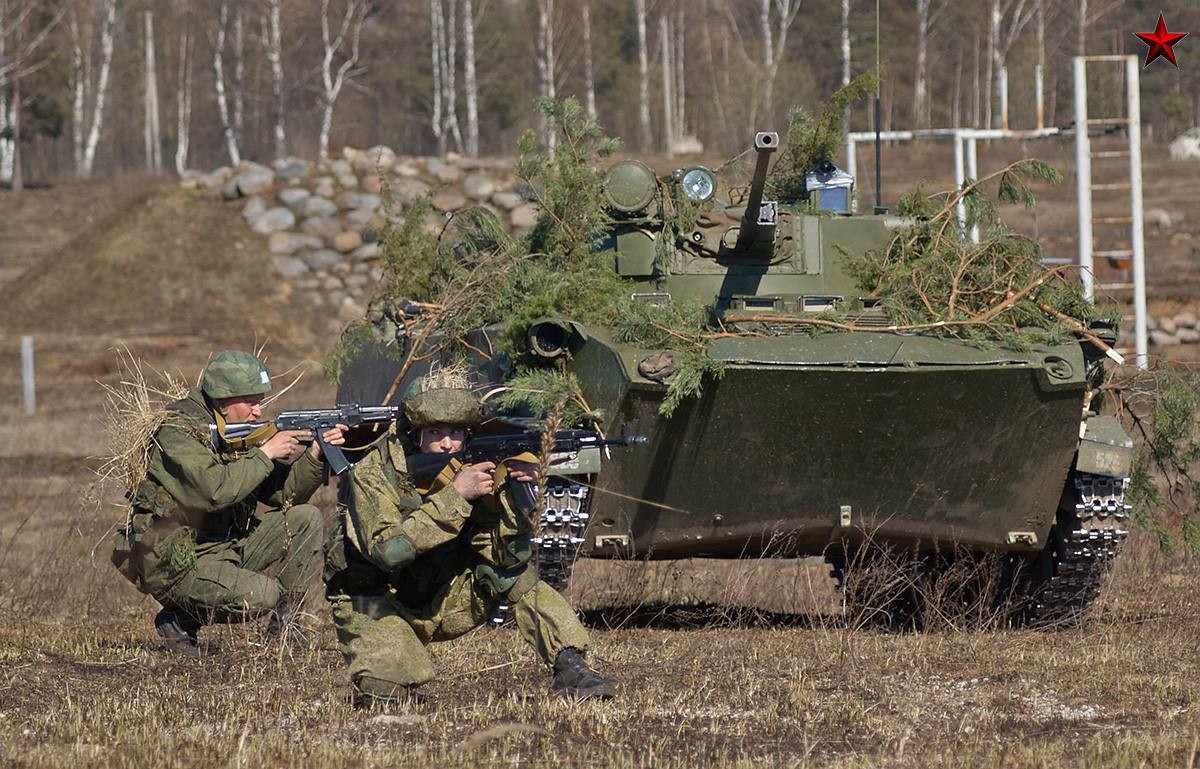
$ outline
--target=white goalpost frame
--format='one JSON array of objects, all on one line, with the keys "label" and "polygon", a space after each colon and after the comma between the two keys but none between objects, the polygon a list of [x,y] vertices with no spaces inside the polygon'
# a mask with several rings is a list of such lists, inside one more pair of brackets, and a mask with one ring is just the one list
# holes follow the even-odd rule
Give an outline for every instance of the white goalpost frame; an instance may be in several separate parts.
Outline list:
[{"label": "white goalpost frame", "polygon": [[[1129,251],[1099,252],[1105,256],[1130,255],[1132,263],[1133,279],[1134,330],[1137,368],[1144,369],[1148,367],[1148,338],[1141,159],[1140,105],[1138,57],[1133,55],[1074,57],[1074,85],[1075,127],[1076,157],[1078,254],[1076,260],[1054,260],[1059,263],[1078,264],[1084,295],[1093,302],[1095,291],[1092,189],[1128,188],[1130,192],[1131,247]],[[879,141],[953,140],[955,183],[958,189],[968,179],[978,179],[978,140],[1021,140],[1045,138],[1062,134],[1061,128],[1040,126],[1035,129],[925,129],[905,131],[883,131],[878,134]],[[1129,141],[1129,184],[1093,186],[1091,173],[1091,146],[1087,125],[1127,125]],[[1089,119],[1087,115],[1086,64],[1089,60],[1124,63],[1126,83],[1126,117]],[[861,142],[874,142],[877,135],[872,131],[848,133],[846,139],[846,171],[857,179],[857,145]],[[1002,125],[1008,125],[1007,96],[1005,89],[1001,91]],[[1040,99],[1042,92],[1039,70],[1036,93],[1039,98],[1037,109],[1040,124],[1044,113]],[[956,210],[961,227],[966,228],[966,206],[960,202]],[[977,224],[970,231],[972,242],[979,243],[980,235]],[[857,186],[851,210],[857,210]],[[1124,153],[1098,153],[1106,157]],[[1001,84],[1007,87],[1007,77],[1001,77]]]}]

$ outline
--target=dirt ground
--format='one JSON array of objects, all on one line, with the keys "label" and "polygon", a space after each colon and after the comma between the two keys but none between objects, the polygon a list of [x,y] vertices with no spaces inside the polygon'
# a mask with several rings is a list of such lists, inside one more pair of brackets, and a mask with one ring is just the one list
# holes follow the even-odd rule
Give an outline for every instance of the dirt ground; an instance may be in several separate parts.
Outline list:
[{"label": "dirt ground", "polygon": [[[1196,561],[1162,555],[1149,535],[1135,533],[1092,621],[1081,629],[1054,631],[942,628],[923,633],[890,633],[844,623],[833,584],[818,561],[786,561],[581,564],[571,594],[592,624],[594,663],[617,680],[622,696],[612,703],[573,705],[547,696],[548,676],[512,630],[479,631],[433,651],[441,675],[425,705],[377,711],[354,710],[324,603],[315,587],[307,607],[320,642],[313,652],[288,652],[266,642],[259,623],[205,629],[200,636],[209,654],[193,662],[157,652],[151,619],[158,606],[128,585],[109,565],[111,526],[123,513],[112,493],[95,498],[95,471],[106,448],[100,381],[117,381],[115,347],[124,346],[155,368],[193,379],[210,350],[267,342],[273,368],[304,376],[277,404],[283,408],[332,403],[333,386],[321,378],[319,363],[326,345],[319,317],[258,280],[263,244],[242,227],[233,204],[199,200],[145,179],[66,184],[17,198],[0,191],[0,356],[9,361],[0,371],[0,633],[0,767],[346,766],[889,766],[1193,766],[1200,751],[1200,667]],[[1152,306],[1163,312],[1195,301],[1200,224],[1192,201],[1197,164],[1181,170],[1151,149],[1147,163],[1147,205],[1186,212],[1182,228],[1148,234]],[[1073,190],[1044,191],[1036,225],[1049,247],[1068,250]],[[20,411],[19,335],[36,335],[39,409],[31,418]],[[936,169],[941,158],[890,151],[884,167]],[[325,488],[316,500],[330,513],[334,492]],[[981,148],[983,168],[1001,159]]]}]

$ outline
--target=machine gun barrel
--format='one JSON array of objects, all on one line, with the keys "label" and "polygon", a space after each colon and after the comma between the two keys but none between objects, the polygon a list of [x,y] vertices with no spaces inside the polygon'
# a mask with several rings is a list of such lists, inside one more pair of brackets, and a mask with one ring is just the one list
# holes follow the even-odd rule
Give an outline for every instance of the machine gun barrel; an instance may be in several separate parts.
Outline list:
[{"label": "machine gun barrel", "polygon": [[779,138],[777,132],[757,132],[754,141],[754,147],[757,153],[755,170],[747,202],[740,226],[735,249],[741,251],[748,249],[758,238],[763,227],[760,221],[760,212],[771,153],[775,151],[779,144]]}]

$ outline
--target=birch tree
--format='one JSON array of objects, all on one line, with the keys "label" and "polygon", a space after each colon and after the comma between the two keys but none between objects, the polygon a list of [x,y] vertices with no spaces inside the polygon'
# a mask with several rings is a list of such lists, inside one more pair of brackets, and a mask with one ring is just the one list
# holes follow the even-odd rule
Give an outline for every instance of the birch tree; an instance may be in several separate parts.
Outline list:
[{"label": "birch tree", "polygon": [[78,175],[89,178],[93,173],[96,154],[103,122],[105,105],[114,47],[114,30],[116,18],[116,0],[102,0],[102,21],[100,31],[100,69],[98,81],[95,88],[92,114],[82,157],[82,163],[78,169]]},{"label": "birch tree", "polygon": [[475,43],[475,20],[472,0],[464,0],[463,13],[464,61],[464,84],[467,114],[467,127],[466,154],[471,157],[477,157],[479,152],[478,90],[476,76]]},{"label": "birch tree", "polygon": [[641,147],[645,152],[650,149],[652,140],[651,135],[650,107],[649,98],[649,73],[646,26],[646,0],[636,0],[635,11],[638,43],[639,81],[639,118]]},{"label": "birch tree", "polygon": [[24,182],[21,152],[22,80],[40,70],[51,61],[50,52],[43,47],[52,32],[58,27],[66,12],[66,7],[49,8],[34,0],[0,0],[0,181],[9,182],[13,191],[22,191]]},{"label": "birch tree", "polygon": [[[851,47],[850,24],[850,0],[841,0],[841,48],[842,58],[841,83],[843,87],[849,84],[851,80]],[[850,130],[850,108],[847,104],[843,112],[843,134],[848,134]]]},{"label": "birch tree", "polygon": [[[363,72],[357,68],[360,55],[361,34],[368,9],[366,0],[345,0],[340,22],[335,33],[331,26],[331,0],[321,0],[321,26],[323,53],[321,68],[322,84],[322,118],[318,144],[320,157],[323,161],[329,157],[329,142],[336,102],[345,84]],[[335,62],[340,56],[342,61],[335,66]]]},{"label": "birch tree", "polygon": [[144,140],[147,166],[156,173],[162,170],[161,136],[157,79],[153,12],[148,6],[143,12],[145,67],[145,86],[144,90],[145,108]]},{"label": "birch tree", "polygon": [[1001,71],[1006,66],[1007,56],[1017,37],[1035,14],[1036,6],[1028,0],[991,0],[990,4],[988,41],[989,47],[986,119],[988,127],[995,127],[992,110],[994,96],[997,91],[997,81]]},{"label": "birch tree", "polygon": [[267,32],[264,36],[265,56],[271,71],[271,117],[274,152],[276,159],[287,156],[287,145],[285,125],[285,99],[282,42],[281,0],[267,0]]},{"label": "birch tree", "polygon": [[673,22],[675,47],[673,61],[675,73],[674,84],[675,103],[674,112],[676,124],[675,129],[675,134],[678,139],[686,134],[686,92],[685,59],[686,44],[685,33],[687,27],[685,13],[686,4],[678,4]]},{"label": "birch tree", "polygon": [[445,133],[442,121],[442,99],[443,87],[442,80],[443,40],[444,34],[443,30],[444,18],[442,7],[442,0],[431,0],[430,4],[431,18],[431,48],[433,83],[433,100],[431,120],[431,127],[437,141],[438,155],[444,155],[446,151],[446,142]]},{"label": "birch tree", "polygon": [[581,12],[582,18],[584,53],[585,103],[587,116],[593,120],[597,119],[597,114],[595,100],[595,89],[593,63],[593,51],[591,35],[590,6],[589,0],[583,0]]},{"label": "birch tree", "polygon": [[239,148],[244,144],[245,98],[245,47],[244,10],[242,2],[235,0],[235,5],[233,11],[233,43],[234,69],[232,83],[232,119],[234,135]]},{"label": "birch tree", "polygon": [[659,44],[661,61],[663,112],[663,128],[666,157],[673,157],[673,147],[675,143],[675,123],[673,115],[673,79],[671,57],[672,48],[668,17],[665,12],[659,18]]},{"label": "birch tree", "polygon": [[928,94],[928,47],[937,25],[948,6],[948,0],[915,0],[916,12],[916,43],[913,100],[913,123],[919,127],[928,127],[931,121],[931,101]]},{"label": "birch tree", "polygon": [[787,40],[801,6],[801,0],[760,0],[758,19],[758,33],[761,39],[762,54],[761,61],[750,55],[745,42],[745,36],[738,16],[728,1],[724,3],[724,11],[729,28],[730,36],[734,41],[738,53],[745,64],[759,73],[759,82],[750,99],[747,114],[749,131],[758,130],[760,119],[774,120],[773,91],[779,68],[786,54]]},{"label": "birch tree", "polygon": [[212,48],[213,52],[212,63],[215,90],[219,116],[227,152],[231,163],[236,166],[241,162],[241,156],[237,132],[231,116],[224,71],[224,56],[229,20],[229,0],[220,0],[216,30]]},{"label": "birch tree", "polygon": [[[544,99],[556,99],[555,77],[553,11],[553,0],[538,0],[538,55],[537,66],[539,86],[539,95]],[[556,145],[556,133],[550,124],[549,118],[543,112],[539,112],[539,131],[543,145],[552,152]]]},{"label": "birch tree", "polygon": [[187,169],[190,141],[190,130],[192,103],[192,87],[194,55],[191,28],[187,18],[187,3],[181,3],[183,11],[183,22],[181,26],[178,59],[178,72],[176,86],[177,121],[176,136],[175,168],[178,175],[182,176]]}]

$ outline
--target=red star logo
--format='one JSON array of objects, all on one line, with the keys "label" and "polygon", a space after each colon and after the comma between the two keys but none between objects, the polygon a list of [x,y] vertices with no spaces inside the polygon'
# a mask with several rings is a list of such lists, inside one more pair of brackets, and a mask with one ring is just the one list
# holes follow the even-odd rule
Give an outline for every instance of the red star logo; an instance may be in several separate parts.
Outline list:
[{"label": "red star logo", "polygon": [[1149,50],[1144,65],[1148,66],[1153,61],[1160,56],[1169,60],[1173,65],[1178,66],[1172,46],[1188,35],[1188,33],[1174,33],[1168,32],[1162,13],[1161,13],[1154,33],[1134,33],[1137,37],[1149,46]]}]

